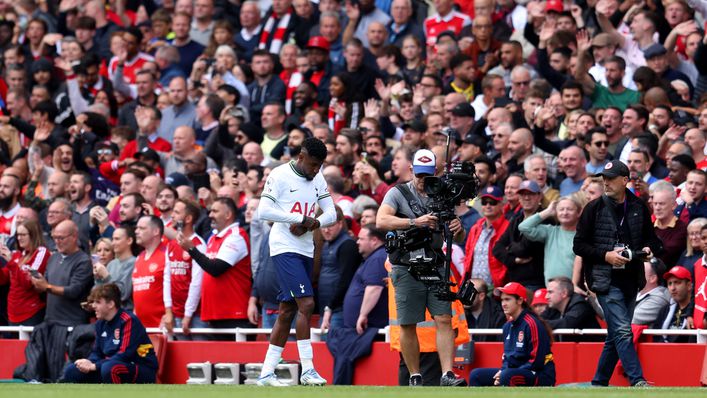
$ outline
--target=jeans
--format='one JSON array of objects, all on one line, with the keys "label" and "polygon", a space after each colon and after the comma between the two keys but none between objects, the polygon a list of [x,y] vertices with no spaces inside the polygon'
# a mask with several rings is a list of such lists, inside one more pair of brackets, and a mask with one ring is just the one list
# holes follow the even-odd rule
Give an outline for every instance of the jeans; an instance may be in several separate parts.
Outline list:
[{"label": "jeans", "polygon": [[[182,341],[208,341],[208,335],[204,334],[192,334],[188,335],[180,334],[175,336],[175,340]],[[190,324],[190,328],[208,328],[210,327],[206,322],[202,321],[199,315],[194,315],[191,320]],[[181,328],[183,323],[183,318],[179,318],[175,317],[175,328]]]},{"label": "jeans", "polygon": [[626,294],[620,289],[614,286],[610,286],[608,294],[597,294],[598,301],[603,309],[608,331],[604,346],[592,384],[607,386],[619,359],[620,359],[631,384],[644,380],[643,372],[632,339],[631,322],[635,305],[635,294]]},{"label": "jeans", "polygon": [[[336,311],[332,312],[330,320],[330,325],[327,333],[335,329],[343,327],[343,311]],[[327,334],[325,334],[320,337],[322,337],[322,341],[326,341]],[[323,315],[320,319],[319,326],[321,326],[323,319]]]}]

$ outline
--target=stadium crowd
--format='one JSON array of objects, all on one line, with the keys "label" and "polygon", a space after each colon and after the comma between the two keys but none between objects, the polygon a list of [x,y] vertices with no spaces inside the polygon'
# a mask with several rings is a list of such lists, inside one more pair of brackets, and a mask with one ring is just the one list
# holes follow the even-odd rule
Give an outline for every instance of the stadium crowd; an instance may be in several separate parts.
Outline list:
[{"label": "stadium crowd", "polygon": [[[389,325],[385,239],[387,229],[378,212],[392,188],[417,178],[416,167],[433,164],[437,176],[445,172],[448,143],[451,160],[473,162],[479,182],[479,197],[458,204],[456,212],[464,237],[451,248],[455,278],[471,278],[481,294],[465,311],[469,328],[501,328],[507,319],[493,291],[511,281],[521,284],[534,313],[552,328],[596,328],[606,318],[587,271],[591,249],[579,252],[575,238],[585,206],[601,202],[609,177],[626,177],[626,194],[646,206],[650,222],[642,227],[659,238],[658,249],[631,276],[631,321],[636,341],[642,329],[704,329],[707,306],[707,200],[707,71],[706,2],[697,0],[457,0],[140,0],[0,0],[0,109],[0,285],[0,325],[86,325],[91,315],[80,307],[94,286],[114,282],[121,292],[120,308],[133,311],[146,327],[184,328],[178,339],[225,338],[190,334],[190,328],[272,327],[278,314],[278,283],[270,251],[270,226],[257,212],[270,171],[299,157],[303,140],[315,136],[329,151],[321,169],[336,207],[337,221],[315,232],[314,298],[323,329],[354,328],[359,332]],[[410,227],[434,226],[437,220],[430,215],[410,220]],[[317,208],[295,206],[286,211],[313,218]],[[657,341],[694,342],[695,336],[657,336]],[[591,337],[562,335],[554,340],[583,341]],[[624,278],[610,257],[615,282]],[[471,336],[475,341],[494,340],[495,336]]]}]

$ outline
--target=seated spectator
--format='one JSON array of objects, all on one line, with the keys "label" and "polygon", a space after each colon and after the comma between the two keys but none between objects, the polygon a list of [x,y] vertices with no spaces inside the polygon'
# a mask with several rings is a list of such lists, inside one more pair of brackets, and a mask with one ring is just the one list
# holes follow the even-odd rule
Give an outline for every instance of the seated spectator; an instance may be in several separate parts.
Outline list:
[{"label": "seated spectator", "polygon": [[632,327],[634,331],[634,343],[639,337],[635,335],[637,328],[647,328],[654,324],[658,317],[660,312],[669,304],[670,296],[668,289],[664,286],[663,274],[667,271],[664,263],[656,258],[649,261],[644,262],[646,283],[645,287],[638,293],[634,310],[632,321]]},{"label": "seated spectator", "polygon": [[[692,319],[695,303],[692,297],[693,285],[691,276],[688,270],[683,267],[675,266],[663,275],[667,283],[671,297],[669,305],[663,308],[656,321],[653,327],[657,329],[671,329],[676,330],[693,329]],[[655,336],[654,340],[658,342],[668,342],[672,343],[681,342],[695,342],[694,336],[663,335],[661,336]]]},{"label": "seated spectator", "polygon": [[544,311],[548,308],[549,304],[547,297],[547,289],[544,288],[536,290],[533,294],[533,299],[531,303],[531,307],[536,315],[540,316]]},{"label": "seated spectator", "polygon": [[551,353],[552,332],[541,319],[534,315],[527,302],[527,291],[522,285],[512,282],[496,290],[500,293],[503,310],[509,320],[503,327],[503,335],[504,347],[501,368],[478,368],[473,370],[469,377],[469,386],[553,386],[555,382],[555,366]]},{"label": "seated spectator", "polygon": [[[574,293],[574,286],[571,279],[563,276],[549,279],[547,290],[548,308],[541,314],[541,318],[545,320],[553,329],[598,329],[599,325],[592,307],[584,296]],[[558,337],[558,341],[595,341],[591,337],[587,338],[583,338],[583,336],[563,335]]]},{"label": "seated spectator", "polygon": [[135,315],[121,308],[121,293],[117,285],[110,283],[97,286],[93,289],[89,298],[89,304],[98,320],[95,325],[96,337],[93,350],[88,358],[76,360],[65,369],[63,382],[76,383],[131,384],[155,383],[158,366],[154,348],[144,326]]},{"label": "seated spectator", "polygon": [[[502,328],[506,321],[506,317],[498,301],[488,295],[489,290],[486,282],[481,279],[475,278],[470,279],[479,293],[471,306],[464,307],[468,326],[471,329],[493,329]],[[496,341],[500,341],[500,336],[492,335],[478,335],[472,333],[472,339],[477,342]]]}]

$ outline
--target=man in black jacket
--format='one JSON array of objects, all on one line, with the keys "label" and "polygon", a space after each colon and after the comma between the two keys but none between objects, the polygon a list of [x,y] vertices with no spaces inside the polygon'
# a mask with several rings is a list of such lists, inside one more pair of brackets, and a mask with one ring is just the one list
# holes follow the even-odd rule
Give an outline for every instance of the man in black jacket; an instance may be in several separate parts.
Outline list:
[{"label": "man in black jacket", "polygon": [[522,212],[518,212],[510,221],[509,226],[492,249],[492,254],[506,266],[508,270],[507,276],[509,281],[520,283],[530,290],[536,290],[544,287],[544,247],[529,240],[519,232],[518,226],[520,223],[540,210],[543,197],[542,191],[535,181],[525,180],[520,185],[518,191]]},{"label": "man in black jacket", "polygon": [[[629,173],[628,167],[620,161],[608,162],[601,173],[605,188],[605,194],[587,204],[583,210],[574,240],[574,252],[582,258],[585,277],[591,290],[596,293],[608,326],[608,333],[592,384],[607,386],[619,358],[633,386],[647,386],[632,339],[631,322],[636,295],[645,283],[643,260],[662,250],[662,244],[652,228],[650,212],[647,205],[626,189]],[[642,258],[635,254],[642,251]]]},{"label": "man in black jacket", "polygon": [[[547,294],[549,307],[542,313],[541,317],[554,329],[598,329],[599,325],[593,309],[583,296],[574,293],[574,286],[572,281],[568,277],[562,276],[552,278],[548,283]],[[597,341],[592,335],[563,335],[556,337],[556,341]]]},{"label": "man in black jacket", "polygon": [[[487,296],[488,288],[487,283],[480,279],[472,278],[472,282],[479,293],[473,304],[464,308],[469,329],[491,329],[502,328],[507,321],[505,316],[498,301]],[[478,342],[500,341],[500,335],[477,335],[472,332],[473,341]]]}]

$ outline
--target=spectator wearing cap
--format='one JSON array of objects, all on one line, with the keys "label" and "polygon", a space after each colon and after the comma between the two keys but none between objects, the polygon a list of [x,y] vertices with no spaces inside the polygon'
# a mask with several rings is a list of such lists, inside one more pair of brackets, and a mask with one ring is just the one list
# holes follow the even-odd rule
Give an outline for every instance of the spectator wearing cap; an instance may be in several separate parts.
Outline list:
[{"label": "spectator wearing cap", "polygon": [[466,135],[459,150],[459,160],[472,162],[480,156],[484,155],[486,152],[486,140],[480,136],[475,134],[466,134]]},{"label": "spectator wearing cap", "polygon": [[393,19],[387,24],[388,34],[388,43],[393,44],[402,49],[403,47],[403,40],[408,36],[413,36],[421,43],[425,43],[425,34],[422,27],[413,17],[413,2],[410,0],[393,0],[391,3],[391,10],[390,14]]},{"label": "spectator wearing cap", "polygon": [[444,87],[444,94],[448,94],[454,92],[463,94],[468,102],[472,101],[474,97],[474,88],[473,83],[476,76],[476,71],[471,57],[465,54],[458,53],[451,58],[449,62],[449,67],[452,72],[452,80]]},{"label": "spectator wearing cap", "polygon": [[503,191],[498,187],[491,185],[482,191],[481,198],[482,209],[481,213],[483,217],[470,229],[466,242],[465,250],[464,271],[465,276],[484,280],[488,284],[494,286],[502,286],[507,279],[507,267],[493,255],[492,250],[510,224],[503,215]]},{"label": "spectator wearing cap", "polygon": [[330,44],[323,36],[314,36],[308,40],[306,47],[308,58],[310,62],[310,67],[304,77],[304,81],[311,81],[317,88],[317,102],[320,104],[328,104],[330,98],[329,87],[332,76],[338,71],[329,58]]},{"label": "spectator wearing cap", "polygon": [[682,72],[672,68],[670,65],[667,49],[661,43],[654,43],[643,51],[647,66],[653,70],[664,82],[670,83],[676,80],[680,80],[686,83],[689,88],[691,98],[694,91],[694,87],[689,77]]},{"label": "spectator wearing cap", "polygon": [[[609,87],[606,72],[605,62],[615,55],[618,48],[618,43],[615,37],[608,33],[600,33],[593,37],[591,43],[592,55],[594,59],[594,63],[588,71],[595,81],[604,86]],[[622,82],[623,86],[633,90],[637,89],[632,77],[635,69],[627,64]]]},{"label": "spectator wearing cap", "polygon": [[662,181],[653,185],[651,191],[653,214],[655,219],[654,226],[656,235],[660,238],[663,243],[664,251],[659,257],[665,264],[676,264],[686,246],[687,240],[687,222],[678,218],[674,213],[677,206],[676,200],[677,196],[674,187],[666,181]]},{"label": "spectator wearing cap", "polygon": [[411,146],[416,149],[420,149],[425,145],[426,137],[427,125],[422,121],[416,119],[402,125],[403,135],[401,139],[402,144]]},{"label": "spectator wearing cap", "polygon": [[469,376],[469,386],[555,386],[555,364],[552,358],[551,346],[552,342],[552,333],[531,309],[528,304],[527,290],[520,284],[511,282],[495,289],[494,294],[500,296],[502,308],[509,321],[503,325],[503,337],[504,345],[501,368],[478,368],[473,370]]},{"label": "spectator wearing cap", "polygon": [[603,310],[609,331],[592,385],[608,385],[616,363],[620,359],[631,384],[641,386],[646,385],[642,369],[632,342],[630,325],[636,293],[644,286],[645,276],[643,263],[636,259],[632,260],[622,255],[623,251],[617,244],[627,245],[633,250],[644,250],[649,256],[662,250],[662,244],[655,234],[651,222],[650,211],[645,203],[627,190],[629,171],[625,164],[618,160],[607,163],[602,173],[606,192],[601,197],[590,202],[585,206],[578,224],[573,247],[575,253],[582,258],[583,272],[586,276],[589,289],[596,293],[599,302]]},{"label": "spectator wearing cap", "polygon": [[189,100],[187,90],[187,82],[184,77],[178,76],[171,79],[169,86],[168,94],[170,99],[171,105],[162,111],[162,120],[158,129],[158,136],[172,143],[175,130],[180,126],[193,126],[196,119],[196,108],[193,103]]},{"label": "spectator wearing cap", "polygon": [[547,289],[542,288],[537,290],[533,294],[533,298],[531,303],[531,307],[536,315],[540,316],[548,307],[549,303],[547,297]]},{"label": "spectator wearing cap", "polygon": [[257,50],[253,53],[251,66],[255,79],[248,85],[248,89],[250,96],[250,116],[251,120],[259,120],[265,104],[273,102],[284,103],[285,98],[286,86],[279,76],[274,74],[274,66],[273,57],[267,50]]},{"label": "spectator wearing cap", "polygon": [[449,119],[449,124],[451,128],[457,131],[462,140],[472,134],[472,130],[474,126],[475,114],[474,108],[467,102],[463,102],[456,105],[451,111]]},{"label": "spectator wearing cap", "polygon": [[542,247],[520,233],[519,226],[523,220],[527,219],[539,211],[543,195],[538,185],[534,181],[526,180],[521,183],[518,192],[522,211],[517,212],[510,220],[507,228],[492,249],[492,254],[507,267],[507,280],[520,283],[532,290],[536,290],[545,286],[543,275],[544,256]]},{"label": "spectator wearing cap", "polygon": [[[574,292],[574,285],[571,279],[565,276],[560,276],[549,279],[547,289],[547,295],[548,307],[540,316],[549,324],[552,329],[598,329],[599,327],[594,310],[590,304],[584,296]],[[558,337],[558,341],[566,342],[571,341],[577,342],[584,341],[596,341],[596,338],[590,335],[586,336],[563,335]]]},{"label": "spectator wearing cap", "polygon": [[[663,276],[667,284],[671,297],[669,305],[663,308],[656,321],[653,327],[656,329],[666,329],[679,330],[694,329],[693,313],[695,308],[695,302],[692,295],[693,287],[692,277],[690,273],[686,268],[679,266],[674,266],[667,272]],[[695,336],[689,336],[663,335],[654,337],[654,341],[658,342],[673,343],[695,342]]]},{"label": "spectator wearing cap", "polygon": [[[575,258],[572,248],[573,241],[581,212],[584,204],[575,196],[561,198],[560,200],[551,202],[547,208],[525,219],[518,227],[521,233],[527,238],[532,241],[544,243],[544,262],[543,269],[546,285],[552,277],[560,276],[573,277],[573,265]],[[560,225],[551,225],[544,222],[556,218]]]},{"label": "spectator wearing cap", "polygon": [[[664,285],[663,275],[666,271],[666,264],[656,258],[654,258],[649,261],[645,261],[644,264],[646,283],[645,287],[637,294],[635,307],[631,324],[634,331],[648,328],[654,324],[662,310],[669,305],[670,299],[670,293]],[[638,336],[634,336],[634,341],[637,341]]]},{"label": "spectator wearing cap", "polygon": [[[466,306],[465,311],[468,327],[471,329],[493,329],[502,328],[506,321],[506,317],[502,310],[498,300],[489,295],[489,289],[487,284],[482,279],[472,278],[471,280],[478,293],[478,294],[471,306]],[[485,335],[472,333],[472,340],[476,342],[485,342],[500,341],[500,336],[494,335]]]}]

